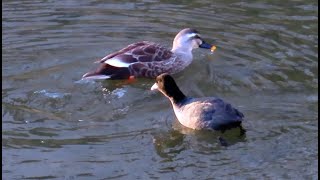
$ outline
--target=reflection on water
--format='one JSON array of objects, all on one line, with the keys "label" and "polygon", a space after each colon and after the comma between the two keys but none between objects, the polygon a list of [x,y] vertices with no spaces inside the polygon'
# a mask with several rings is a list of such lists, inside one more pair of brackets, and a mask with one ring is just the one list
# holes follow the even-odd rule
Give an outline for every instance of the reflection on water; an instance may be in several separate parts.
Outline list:
[{"label": "reflection on water", "polygon": [[[267,1],[245,2],[233,0],[229,1],[172,1],[168,0],[123,2],[115,1],[25,1],[3,1],[2,76],[2,128],[3,171],[4,179],[109,179],[113,178],[120,179],[206,179],[213,178],[230,179],[230,176],[242,179],[255,179],[259,177],[266,179],[317,179],[318,157],[317,139],[318,135],[318,36],[318,1]],[[153,41],[170,47],[175,34],[185,27],[197,28],[208,42],[215,42],[217,49],[213,54],[200,49],[194,50],[194,62],[182,72],[174,75],[179,87],[187,94],[193,96],[218,96],[235,105],[245,114],[244,127],[247,131],[245,137],[239,137],[239,130],[235,129],[222,134],[231,146],[221,147],[217,139],[221,134],[217,133],[193,131],[183,127],[175,119],[169,101],[160,94],[148,91],[155,80],[147,79],[139,79],[133,83],[122,81],[81,81],[82,74],[97,66],[93,62],[102,57],[131,43],[143,40]]]},{"label": "reflection on water", "polygon": [[167,131],[155,133],[153,136],[153,142],[156,151],[158,155],[168,161],[168,160],[173,161],[175,157],[181,153],[182,151],[191,150],[196,153],[202,154],[213,155],[218,153],[221,151],[225,150],[225,147],[221,146],[218,139],[220,136],[224,138],[230,147],[236,143],[244,141],[246,137],[246,135],[240,136],[240,130],[234,129],[228,131],[222,134],[218,132],[206,131],[193,131],[183,127],[178,128],[180,129],[171,129]]}]

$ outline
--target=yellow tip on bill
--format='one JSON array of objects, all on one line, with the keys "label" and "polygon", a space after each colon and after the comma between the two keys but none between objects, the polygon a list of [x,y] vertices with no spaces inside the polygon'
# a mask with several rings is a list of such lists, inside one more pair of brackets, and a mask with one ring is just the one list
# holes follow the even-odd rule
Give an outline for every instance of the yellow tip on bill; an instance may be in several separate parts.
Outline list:
[{"label": "yellow tip on bill", "polygon": [[212,46],[210,50],[212,51],[210,52],[214,52],[215,51],[217,47],[216,46]]}]

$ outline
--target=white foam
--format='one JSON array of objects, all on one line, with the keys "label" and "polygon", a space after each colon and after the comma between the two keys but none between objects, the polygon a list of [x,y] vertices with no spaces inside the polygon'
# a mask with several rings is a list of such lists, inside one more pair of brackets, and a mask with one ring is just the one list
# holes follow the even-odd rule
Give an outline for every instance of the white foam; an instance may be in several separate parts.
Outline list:
[{"label": "white foam", "polygon": [[58,98],[62,98],[66,96],[70,95],[70,93],[65,93],[53,92],[49,92],[46,90],[39,90],[41,91],[36,91],[33,93],[37,94],[41,94],[50,98],[54,98],[54,99]]},{"label": "white foam", "polygon": [[112,93],[114,95],[118,97],[119,98],[123,97],[127,91],[125,89],[121,88],[119,88],[115,89]]}]

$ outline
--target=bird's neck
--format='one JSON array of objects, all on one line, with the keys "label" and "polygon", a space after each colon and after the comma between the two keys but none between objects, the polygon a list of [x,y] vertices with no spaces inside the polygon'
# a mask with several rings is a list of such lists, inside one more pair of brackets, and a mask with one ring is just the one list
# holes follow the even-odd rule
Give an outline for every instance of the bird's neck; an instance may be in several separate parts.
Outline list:
[{"label": "bird's neck", "polygon": [[183,101],[187,99],[187,96],[184,95],[180,90],[181,89],[176,89],[174,93],[171,93],[167,94],[167,95],[172,103],[173,104],[178,105],[182,103],[183,103]]}]

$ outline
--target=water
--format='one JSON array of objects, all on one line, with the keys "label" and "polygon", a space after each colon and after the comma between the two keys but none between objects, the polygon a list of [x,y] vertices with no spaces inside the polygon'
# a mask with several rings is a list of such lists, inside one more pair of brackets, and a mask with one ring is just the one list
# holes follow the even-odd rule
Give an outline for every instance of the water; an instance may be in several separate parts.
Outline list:
[{"label": "water", "polygon": [[[166,1],[152,0],[125,2],[127,1],[41,1],[23,1],[7,0],[3,3],[2,32],[2,71],[2,172],[4,179],[206,179],[317,179],[318,167],[318,32],[318,3],[314,1],[256,1],[252,3],[234,0],[226,1]],[[173,38],[177,32],[186,27],[193,27],[200,31],[207,42],[215,42],[218,47],[214,54],[201,49],[194,50],[194,61],[188,68],[175,76],[177,83],[186,94],[199,97],[206,96],[216,96],[221,97],[238,107],[245,115],[244,126],[247,132],[245,137],[239,137],[237,129],[227,132],[224,137],[231,143],[230,147],[221,147],[217,141],[218,133],[196,132],[183,127],[176,120],[168,100],[159,93],[154,93],[149,91],[154,79],[140,79],[131,85],[121,81],[79,81],[84,73],[96,67],[94,61],[133,42],[147,40],[171,46]]]}]

